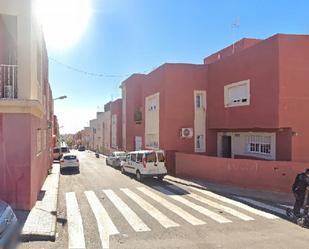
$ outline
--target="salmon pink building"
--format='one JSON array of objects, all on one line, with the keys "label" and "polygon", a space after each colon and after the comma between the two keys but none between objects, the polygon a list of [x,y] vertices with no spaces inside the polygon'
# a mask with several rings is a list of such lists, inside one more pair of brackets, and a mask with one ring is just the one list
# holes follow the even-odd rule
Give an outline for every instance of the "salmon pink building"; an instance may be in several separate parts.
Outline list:
[{"label": "salmon pink building", "polygon": [[53,100],[48,78],[48,58],[42,31],[32,12],[32,1],[28,0],[23,1],[15,0],[1,0],[0,5],[0,199],[8,202],[15,208],[29,210],[34,204],[52,162],[52,143]]},{"label": "salmon pink building", "polygon": [[309,162],[309,118],[306,114],[309,104],[309,49],[309,36],[301,35],[287,35],[279,34],[264,40],[244,39],[237,43],[233,53],[233,45],[205,59],[208,70],[208,113],[207,128],[210,134],[207,141],[209,155],[231,158],[245,158],[286,161]]},{"label": "salmon pink building", "polygon": [[110,103],[111,120],[111,124],[110,133],[111,131],[110,138],[111,139],[110,144],[111,150],[120,150],[124,149],[122,147],[122,99],[118,99]]},{"label": "salmon pink building", "polygon": [[123,99],[123,108],[124,112],[123,123],[125,127],[125,150],[153,149],[174,150],[192,153],[206,153],[206,109],[207,67],[204,65],[182,64],[165,64],[146,75],[133,75],[122,83]]}]

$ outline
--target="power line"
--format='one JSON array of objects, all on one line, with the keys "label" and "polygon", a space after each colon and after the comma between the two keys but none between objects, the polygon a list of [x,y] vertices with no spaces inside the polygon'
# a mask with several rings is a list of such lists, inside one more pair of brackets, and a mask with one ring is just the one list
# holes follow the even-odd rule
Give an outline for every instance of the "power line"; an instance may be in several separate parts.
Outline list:
[{"label": "power line", "polygon": [[[57,60],[51,57],[48,58],[55,63],[64,67],[68,69],[69,70],[84,74],[89,76],[96,77],[116,78],[127,77],[128,77],[132,74],[105,74],[89,72],[75,67],[64,63]],[[146,70],[144,73],[147,72]]]}]

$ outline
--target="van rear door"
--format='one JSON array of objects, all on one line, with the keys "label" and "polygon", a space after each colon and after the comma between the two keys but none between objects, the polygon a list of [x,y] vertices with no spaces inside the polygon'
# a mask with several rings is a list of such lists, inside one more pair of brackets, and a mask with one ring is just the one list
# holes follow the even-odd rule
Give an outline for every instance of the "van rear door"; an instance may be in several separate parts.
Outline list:
[{"label": "van rear door", "polygon": [[158,151],[156,152],[157,156],[157,166],[158,174],[166,174],[167,172],[167,170],[165,164],[165,157],[163,151]]},{"label": "van rear door", "polygon": [[147,165],[145,166],[144,167],[144,174],[155,175],[157,175],[158,174],[157,159],[156,153],[153,151],[154,152],[149,152],[145,153],[145,157],[144,160],[143,165]]}]

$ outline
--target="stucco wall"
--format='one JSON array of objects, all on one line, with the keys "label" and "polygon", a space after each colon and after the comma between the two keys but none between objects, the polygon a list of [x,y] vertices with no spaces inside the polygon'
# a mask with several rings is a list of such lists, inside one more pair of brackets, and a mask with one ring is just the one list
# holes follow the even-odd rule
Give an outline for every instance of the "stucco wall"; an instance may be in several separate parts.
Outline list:
[{"label": "stucco wall", "polygon": [[[111,103],[111,116],[116,115],[117,118],[116,119],[117,121],[115,129],[116,129],[115,131],[116,145],[119,150],[122,150],[122,99],[118,99]],[[111,132],[111,141],[110,143],[112,147],[112,130]]]},{"label": "stucco wall", "polygon": [[[279,122],[278,118],[279,92],[279,74],[278,69],[279,65],[278,52],[278,38],[273,36],[235,54],[208,65],[208,101],[210,108],[208,108],[208,128],[213,129],[235,129],[258,128],[278,128]],[[236,82],[243,80],[250,80],[250,105],[246,106],[232,107],[224,108],[224,86]]]},{"label": "stucco wall", "polygon": [[279,117],[279,121],[280,127],[292,127],[292,135],[290,139],[292,140],[292,160],[297,161],[304,161],[309,162],[309,116],[307,116],[309,104],[309,36],[301,35],[279,35],[279,55],[280,74]]},{"label": "stucco wall", "polygon": [[176,175],[206,180],[216,183],[231,185],[247,188],[283,192],[290,192],[295,177],[299,172],[303,172],[309,166],[304,163],[273,161],[252,160],[242,159],[230,159],[213,157],[181,153],[176,153]]},{"label": "stucco wall", "polygon": [[46,127],[46,122],[29,114],[0,114],[0,173],[0,199],[7,201],[15,208],[28,210],[34,205],[35,201],[47,174],[47,171],[50,166],[49,158],[50,154],[49,148],[50,138],[46,139],[46,149],[37,154],[37,140],[36,140],[38,128]]},{"label": "stucco wall", "polygon": [[[123,120],[126,125],[124,132],[126,138],[124,142],[125,150],[130,151],[134,150],[135,140],[135,136],[140,136],[144,138],[144,121],[140,124],[137,124],[134,120],[134,113],[137,109],[141,111],[143,120],[144,120],[144,113],[142,98],[142,88],[143,82],[145,75],[141,74],[134,74],[123,82],[122,84],[125,88],[125,98],[123,95],[123,99],[125,102],[125,120]],[[145,144],[143,139],[142,143]]]}]

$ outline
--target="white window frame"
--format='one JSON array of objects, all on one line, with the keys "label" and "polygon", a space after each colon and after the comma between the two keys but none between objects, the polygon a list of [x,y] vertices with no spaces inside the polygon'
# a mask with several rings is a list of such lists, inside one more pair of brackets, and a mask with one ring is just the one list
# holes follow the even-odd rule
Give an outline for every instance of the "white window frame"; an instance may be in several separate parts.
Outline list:
[{"label": "white window frame", "polygon": [[[160,94],[158,91],[157,93],[150,95],[145,98],[145,148],[148,149],[159,149],[160,143],[159,141],[160,137],[159,135],[160,131],[160,126],[159,122],[160,114]],[[154,115],[155,112],[159,113],[158,114],[158,121],[157,119],[158,124],[157,131],[155,132],[148,129],[149,116],[147,115]],[[149,137],[154,137],[154,139],[150,139]]]},{"label": "white window frame", "polygon": [[[248,79],[249,80],[245,80],[229,84],[224,86],[224,106],[227,108],[231,107],[244,106],[250,105],[250,80]],[[241,100],[238,101],[240,102],[232,102],[232,104],[229,100],[229,91],[230,89],[236,87],[241,86],[243,85],[247,85],[247,97],[245,102],[244,102]]]},{"label": "white window frame", "polygon": [[[273,155],[272,154],[272,137],[269,135],[251,135],[247,136],[247,151],[248,153],[257,154],[269,156]],[[267,148],[268,147],[269,147],[268,152],[266,152]],[[261,149],[264,148],[263,150]]]}]

